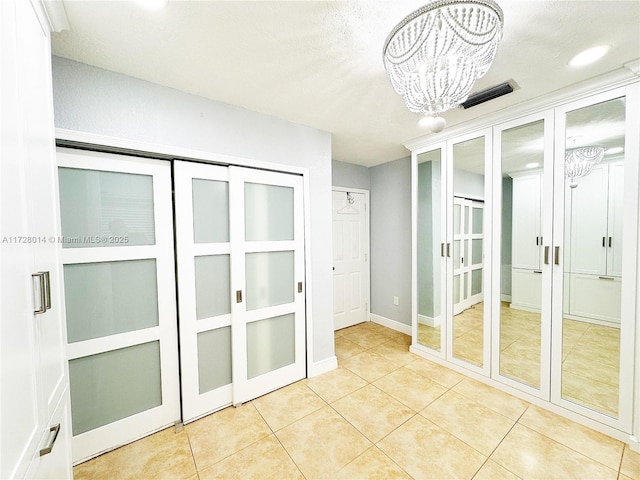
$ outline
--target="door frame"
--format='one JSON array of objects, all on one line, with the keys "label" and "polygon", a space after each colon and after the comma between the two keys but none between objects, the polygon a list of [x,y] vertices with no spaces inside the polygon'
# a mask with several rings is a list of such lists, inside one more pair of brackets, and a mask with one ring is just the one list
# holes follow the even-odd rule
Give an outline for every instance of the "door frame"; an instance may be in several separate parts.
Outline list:
[{"label": "door frame", "polygon": [[[365,197],[364,203],[365,207],[365,237],[364,241],[366,265],[364,271],[366,283],[366,291],[364,295],[367,307],[365,323],[371,321],[371,277],[370,272],[371,268],[370,245],[370,190],[337,186],[332,186],[331,191],[344,193],[350,192],[364,195]],[[333,212],[332,214],[332,223],[333,221]],[[332,263],[333,261],[333,254],[332,256]],[[332,282],[333,280],[333,273],[332,275]],[[335,330],[335,323],[334,325],[334,332]]]}]

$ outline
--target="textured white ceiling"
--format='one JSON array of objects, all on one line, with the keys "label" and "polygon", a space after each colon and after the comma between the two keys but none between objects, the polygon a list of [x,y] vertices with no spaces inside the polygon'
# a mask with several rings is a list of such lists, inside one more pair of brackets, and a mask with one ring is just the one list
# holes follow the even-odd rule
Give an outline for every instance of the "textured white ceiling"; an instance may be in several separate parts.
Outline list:
[{"label": "textured white ceiling", "polygon": [[[408,112],[388,81],[381,59],[383,43],[394,24],[428,1],[172,1],[162,11],[147,11],[128,1],[89,1],[63,0],[72,30],[53,34],[53,54],[331,132],[333,159],[370,166],[409,155],[402,143],[428,133],[417,125],[418,115]],[[445,113],[449,127],[619,68],[629,61],[640,58],[640,1],[497,0],[505,14],[504,35],[491,70],[474,86],[474,92],[513,78],[519,87],[514,93],[468,110],[456,109]],[[611,44],[610,53],[598,63],[578,70],[567,67],[567,61],[580,50],[599,44]]]}]

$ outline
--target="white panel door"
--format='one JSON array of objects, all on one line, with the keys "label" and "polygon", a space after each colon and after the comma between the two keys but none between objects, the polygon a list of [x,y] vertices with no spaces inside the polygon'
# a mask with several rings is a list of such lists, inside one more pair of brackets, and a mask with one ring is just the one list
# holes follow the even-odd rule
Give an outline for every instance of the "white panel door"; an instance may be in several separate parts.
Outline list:
[{"label": "white panel door", "polygon": [[[567,195],[570,202],[570,233],[570,263],[567,270],[573,273],[600,275],[606,275],[606,258],[608,247],[607,229],[608,167],[605,163],[597,166],[587,175],[576,179],[577,187],[568,189]],[[570,179],[566,179],[567,184]]]},{"label": "white panel door", "polygon": [[235,307],[232,313],[233,403],[237,405],[304,378],[306,374],[306,335],[304,261],[304,217],[303,180],[301,176],[236,167],[230,166],[230,231],[232,250],[232,296]]},{"label": "white panel door", "polygon": [[180,326],[183,421],[189,422],[215,410],[247,401],[306,377],[304,265],[304,232],[302,176],[240,168],[175,161],[174,165]]},{"label": "white panel door", "polygon": [[173,225],[170,163],[162,161],[85,151],[60,149],[58,153],[62,234],[61,238],[64,273],[67,333],[73,432],[73,460],[77,462],[136,439],[172,424],[180,418],[178,372]]},{"label": "white panel door", "polygon": [[180,342],[181,348],[181,382],[183,406],[183,421],[188,422],[232,403],[231,318],[235,305],[231,300],[231,250],[229,220],[229,171],[228,167],[176,161],[174,165],[178,285]]},{"label": "white panel door", "polygon": [[608,224],[607,259],[607,274],[618,277],[622,275],[623,264],[622,259],[623,244],[622,240],[623,236],[624,195],[624,184],[625,180],[624,169],[624,162],[613,162],[609,164],[609,195]]},{"label": "white panel door", "polygon": [[524,268],[534,270],[540,270],[542,245],[541,226],[541,211],[542,177],[540,173],[518,176],[513,175],[513,204],[512,233],[513,242],[512,247],[512,268]]},{"label": "white panel door", "polygon": [[368,320],[369,277],[368,262],[368,238],[366,193],[358,192],[334,190],[332,194],[333,214],[333,263],[334,301],[334,330],[345,328]]}]

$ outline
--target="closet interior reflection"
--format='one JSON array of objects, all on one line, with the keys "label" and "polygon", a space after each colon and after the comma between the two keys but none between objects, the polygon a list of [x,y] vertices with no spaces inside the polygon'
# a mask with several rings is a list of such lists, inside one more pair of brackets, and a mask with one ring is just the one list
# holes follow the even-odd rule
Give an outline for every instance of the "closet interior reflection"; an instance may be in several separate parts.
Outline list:
[{"label": "closet interior reflection", "polygon": [[544,154],[544,119],[502,131],[501,139],[501,184],[502,190],[501,221],[500,290],[500,349],[499,374],[538,389],[540,388],[541,347],[541,315],[544,251],[543,219],[544,211],[542,205]]},{"label": "closet interior reflection", "polygon": [[[623,234],[625,118],[625,98],[621,97],[567,112],[565,116],[565,132],[566,136],[564,194],[564,250],[561,394],[562,398],[613,417],[619,416],[621,295],[623,280],[622,274]],[[591,162],[587,168],[572,170],[572,162]]]}]

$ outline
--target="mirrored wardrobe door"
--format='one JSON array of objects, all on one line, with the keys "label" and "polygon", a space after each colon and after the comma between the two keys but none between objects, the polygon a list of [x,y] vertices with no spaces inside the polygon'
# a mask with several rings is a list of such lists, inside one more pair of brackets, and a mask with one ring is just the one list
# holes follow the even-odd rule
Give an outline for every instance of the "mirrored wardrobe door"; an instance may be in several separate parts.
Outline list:
[{"label": "mirrored wardrobe door", "polygon": [[485,351],[488,344],[488,326],[484,298],[485,275],[487,271],[484,267],[485,222],[487,217],[484,213],[485,201],[488,197],[486,169],[490,162],[486,162],[488,142],[484,134],[475,135],[452,142],[449,149],[451,162],[449,162],[448,181],[449,192],[447,198],[453,214],[449,219],[449,240],[452,244],[451,274],[447,277],[447,285],[451,292],[448,299],[450,341],[449,358],[463,362],[466,367],[487,367],[489,362],[485,355]]},{"label": "mirrored wardrobe door", "polygon": [[497,162],[500,166],[500,172],[494,175],[494,183],[501,199],[496,209],[500,211],[500,221],[496,226],[495,235],[499,240],[494,264],[501,280],[495,286],[501,291],[496,302],[496,315],[499,319],[497,341],[497,366],[493,373],[511,386],[548,399],[549,373],[550,309],[550,290],[551,272],[548,256],[551,234],[550,202],[553,168],[552,115],[547,113],[547,118],[531,117],[496,128],[496,141],[498,145]]},{"label": "mirrored wardrobe door", "polygon": [[445,205],[443,201],[444,185],[442,179],[442,147],[417,155],[417,311],[417,344],[439,352],[443,350],[443,342],[442,327],[446,313],[443,298],[445,292],[443,279],[445,274],[444,263],[446,252],[444,237]]},{"label": "mirrored wardrobe door", "polygon": [[[628,408],[619,401],[632,396],[619,393],[631,383],[631,377],[624,379],[625,371],[620,359],[631,359],[631,354],[622,352],[621,341],[632,317],[624,315],[626,282],[634,282],[634,275],[625,275],[625,257],[637,247],[633,233],[637,231],[634,220],[623,208],[626,199],[637,202],[637,159],[627,154],[625,142],[626,138],[628,104],[622,90],[619,96],[601,97],[593,104],[575,106],[559,113],[559,128],[564,144],[561,160],[564,168],[556,170],[556,196],[563,199],[555,209],[561,222],[554,225],[560,233],[554,247],[554,262],[557,270],[554,280],[562,286],[562,298],[556,291],[554,314],[555,330],[559,337],[554,349],[556,366],[561,369],[557,375],[554,396],[575,410],[596,413],[613,425],[625,423]],[[622,240],[629,228],[631,233],[628,244]],[[635,184],[629,181],[635,174]]]}]

